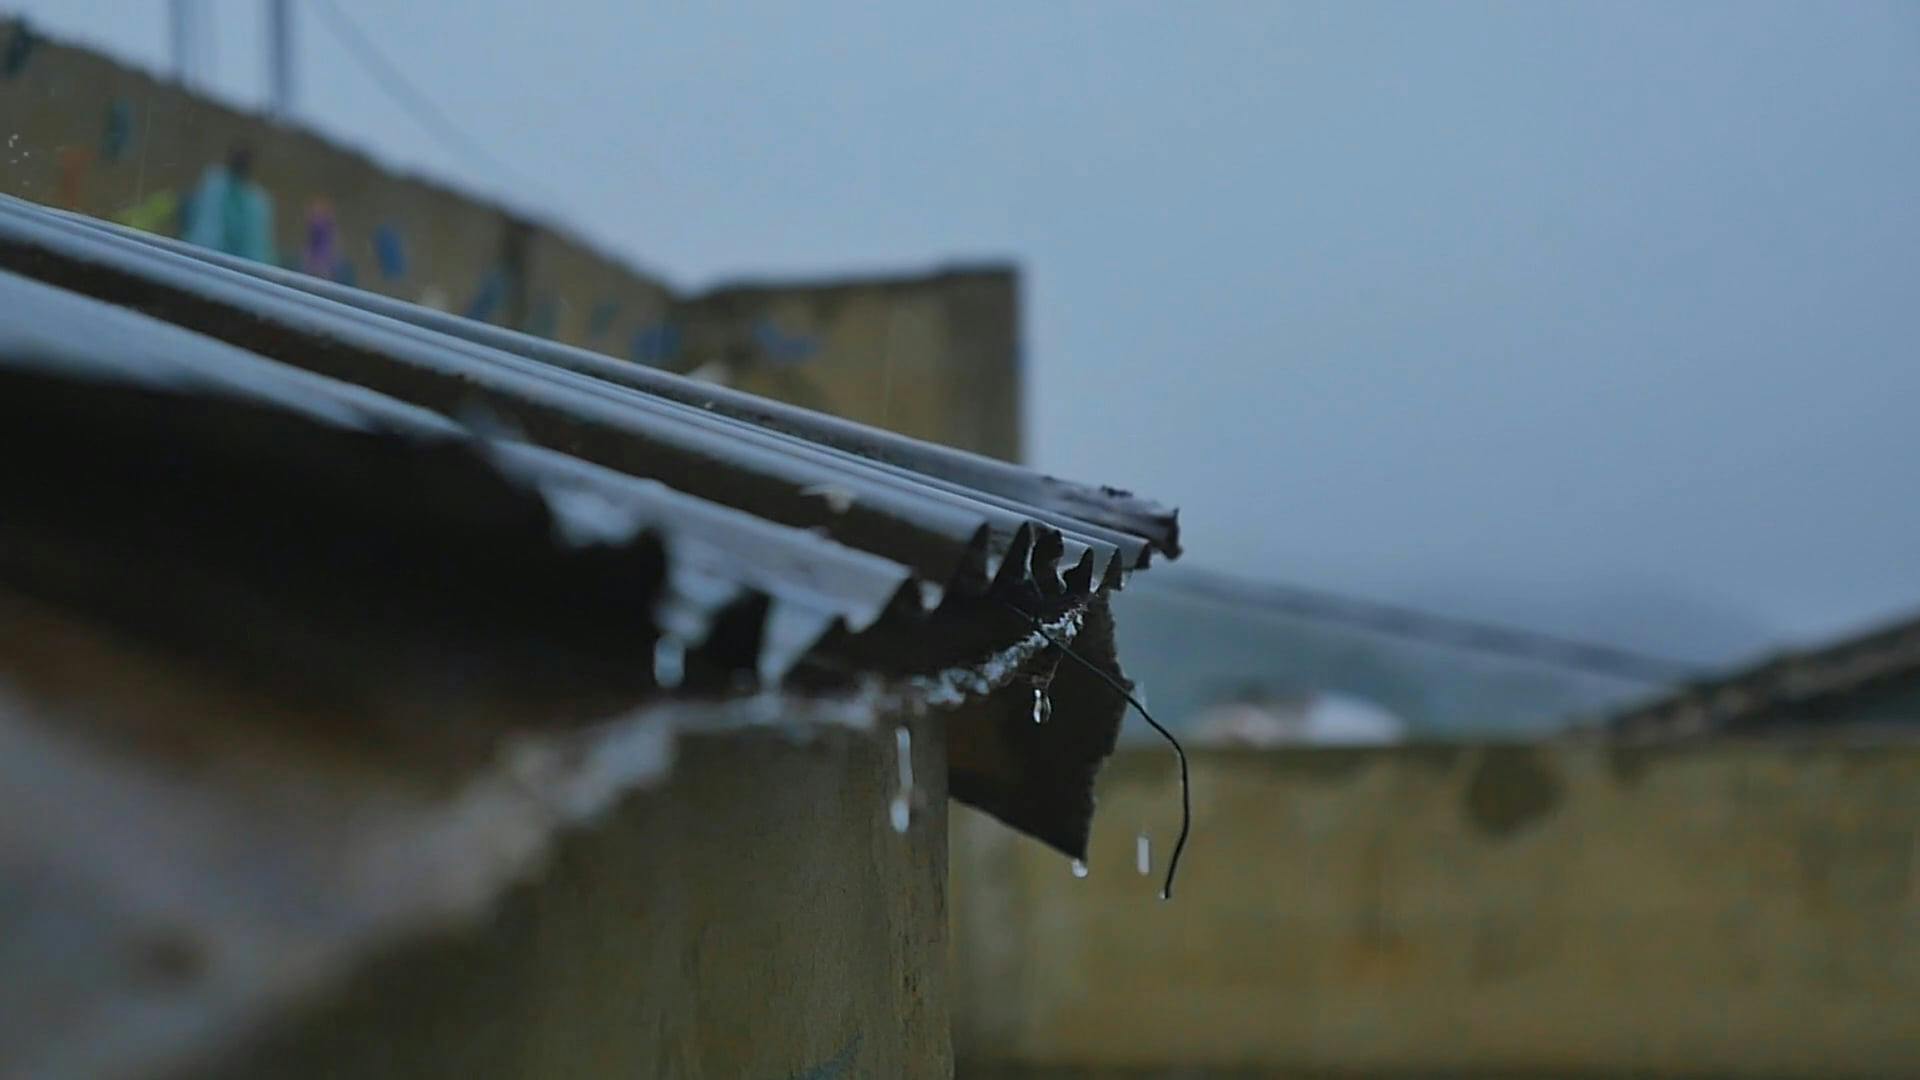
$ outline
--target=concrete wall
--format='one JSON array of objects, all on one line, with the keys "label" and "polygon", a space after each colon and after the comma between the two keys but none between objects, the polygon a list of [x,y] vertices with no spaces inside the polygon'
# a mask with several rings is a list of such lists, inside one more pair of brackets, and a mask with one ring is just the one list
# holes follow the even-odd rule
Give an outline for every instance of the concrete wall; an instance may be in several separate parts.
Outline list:
[{"label": "concrete wall", "polygon": [[[11,79],[0,75],[0,124],[7,142],[0,191],[109,218],[162,191],[185,198],[205,168],[242,143],[252,148],[257,178],[276,203],[276,243],[283,262],[298,265],[307,210],[317,198],[331,200],[341,229],[341,250],[354,268],[355,284],[411,300],[442,298],[443,305],[459,312],[478,295],[486,276],[501,269],[512,220],[502,211],[438,186],[388,171],[370,159],[299,128],[278,125],[183,90],[179,86],[85,50],[41,40]],[[408,273],[393,279],[380,275],[372,235],[381,224],[391,224],[403,237]],[[517,325],[526,314],[517,294],[505,297],[493,320]],[[125,147],[112,156],[107,133],[117,111],[126,121]],[[628,276],[623,289],[657,301],[664,292],[659,285]],[[0,25],[0,38],[13,39],[18,24]]]},{"label": "concrete wall", "polygon": [[919,276],[808,284],[727,286],[688,301],[679,309],[685,328],[683,368],[704,370],[738,388],[899,432],[1011,460],[1022,457],[1017,276],[1009,267],[954,268]]},{"label": "concrete wall", "polygon": [[1920,1076],[1920,745],[1705,744],[1669,750],[1547,746],[1202,752],[1195,760],[1195,832],[1174,903],[1162,904],[1134,867],[1136,831],[1152,825],[1157,874],[1179,810],[1174,765],[1165,751],[1126,751],[1105,774],[1088,880],[1075,880],[1062,858],[964,815],[955,828],[956,1047],[966,1076],[1196,1075],[1330,1070],[1363,1075],[1531,1075]]},{"label": "concrete wall", "polygon": [[804,701],[790,704],[792,725],[673,737],[674,723],[739,722],[722,703],[669,702],[582,728],[545,722],[525,701],[447,711],[444,726],[384,725],[367,716],[366,698],[291,693],[0,586],[0,1077],[593,1077],[831,1078],[949,1076],[946,745],[940,717],[912,721],[913,818],[903,834],[888,819],[899,776],[894,727],[804,726]]},{"label": "concrete wall", "polygon": [[[204,169],[241,143],[253,148],[256,176],[275,200],[277,243],[282,263],[298,267],[308,209],[319,198],[333,204],[354,284],[640,362],[724,379],[754,392],[1003,458],[1019,458],[1021,422],[1017,282],[1006,267],[964,268],[870,280],[741,285],[689,296],[568,234],[418,178],[393,173],[358,152],[306,131],[235,110],[87,50],[40,39],[13,74],[0,77],[0,192],[111,218],[163,191],[185,198]],[[403,239],[406,273],[383,276],[373,237],[383,226]],[[19,23],[0,22],[0,57],[18,33]]]},{"label": "concrete wall", "polygon": [[952,1075],[947,988],[945,764],[937,725],[925,725],[915,740],[915,775],[924,799],[906,836],[894,833],[886,817],[894,770],[891,739],[840,734],[808,747],[769,733],[683,740],[674,773],[664,787],[634,796],[598,827],[566,840],[537,881],[514,890],[484,926],[399,947],[220,1067],[195,1076],[284,1078],[545,1077],[930,1078]]}]

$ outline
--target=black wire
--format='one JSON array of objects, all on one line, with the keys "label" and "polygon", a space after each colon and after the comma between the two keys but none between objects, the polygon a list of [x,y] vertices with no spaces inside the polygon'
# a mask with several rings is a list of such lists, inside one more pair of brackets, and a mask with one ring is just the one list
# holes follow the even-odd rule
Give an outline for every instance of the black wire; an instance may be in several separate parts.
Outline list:
[{"label": "black wire", "polygon": [[334,0],[318,0],[315,6],[331,23],[337,37],[393,99],[409,110],[420,123],[438,136],[443,142],[466,154],[513,181],[542,187],[494,155],[443,111],[422,91],[416,87],[399,67],[390,61]]},{"label": "black wire", "polygon": [[1576,640],[1525,629],[1449,616],[1293,585],[1214,576],[1196,577],[1188,575],[1160,577],[1153,583],[1164,590],[1233,605],[1263,609],[1305,619],[1347,625],[1381,635],[1538,662],[1645,684],[1670,684],[1700,677],[1711,670],[1709,665]]},{"label": "black wire", "polygon": [[1182,824],[1170,857],[1160,898],[1171,901],[1174,881],[1181,856],[1188,839],[1192,820],[1188,758],[1181,743],[1169,730],[1154,719],[1145,707],[1122,682],[1080,655],[1049,631],[1039,618],[1008,601],[1003,601],[1011,609],[1031,622],[1035,630],[1051,645],[1078,663],[1118,692],[1173,749],[1177,757],[1181,784]]}]

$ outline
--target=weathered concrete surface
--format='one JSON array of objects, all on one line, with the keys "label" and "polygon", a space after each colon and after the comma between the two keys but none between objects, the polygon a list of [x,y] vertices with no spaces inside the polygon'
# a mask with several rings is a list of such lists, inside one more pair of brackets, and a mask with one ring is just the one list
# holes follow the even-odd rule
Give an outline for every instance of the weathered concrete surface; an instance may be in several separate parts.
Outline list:
[{"label": "weathered concrete surface", "polygon": [[[274,199],[276,246],[283,259],[299,266],[309,207],[318,199],[328,199],[337,214],[340,250],[353,265],[358,286],[463,311],[490,273],[506,268],[511,215],[456,191],[402,175],[302,128],[271,123],[85,49],[42,40],[11,79],[0,79],[0,140],[6,143],[0,190],[33,200],[109,218],[163,191],[185,199],[208,165],[222,161],[235,145],[251,147],[256,178]],[[373,234],[382,223],[396,227],[404,240],[408,272],[395,280],[382,277],[374,259]],[[632,308],[663,301],[665,288],[630,273],[602,284]],[[527,317],[526,291],[517,283],[502,295],[493,319],[518,325]],[[127,123],[124,150],[110,155],[106,135],[117,105]],[[0,36],[11,36],[13,23],[0,20]]]},{"label": "weathered concrete surface", "polygon": [[648,712],[585,728],[514,736],[489,752],[473,738],[513,717],[447,714],[445,730],[387,739],[351,713],[288,701],[70,614],[0,591],[0,1076],[707,1077],[945,1076],[950,1069],[946,990],[946,759],[939,718],[913,723],[914,818],[903,836],[888,821],[898,775],[894,728],[783,727],[679,736]]},{"label": "weathered concrete surface", "polygon": [[939,1077],[951,1074],[946,988],[945,827],[944,769],[937,738],[924,729],[915,741],[915,776],[929,778],[907,836],[895,835],[886,817],[894,765],[890,749],[850,732],[803,747],[774,736],[685,739],[668,785],[635,797],[597,827],[567,840],[537,882],[521,886],[480,928],[395,950],[212,1076],[229,1077],[658,1077],[769,1078]]},{"label": "weathered concrete surface", "polygon": [[[687,367],[712,369],[740,389],[914,436],[1016,462],[1022,455],[1022,373],[1019,366],[1018,278],[1009,266],[954,268],[918,276],[725,286],[685,302],[677,311],[686,328]],[[797,350],[813,349],[808,357],[782,360],[757,347],[753,335],[770,331]]]},{"label": "weathered concrete surface", "polygon": [[1106,770],[1088,880],[1074,880],[1064,860],[964,813],[955,828],[956,1045],[964,1076],[1212,1075],[1205,1067],[1278,1075],[1319,1070],[1365,1075],[1533,1075],[1920,1076],[1920,747],[1719,743],[1671,750],[1530,746],[1201,753],[1195,757],[1195,833],[1173,904],[1161,904],[1135,868],[1135,834],[1151,824],[1157,873],[1177,819],[1177,776],[1165,751],[1125,751]]}]

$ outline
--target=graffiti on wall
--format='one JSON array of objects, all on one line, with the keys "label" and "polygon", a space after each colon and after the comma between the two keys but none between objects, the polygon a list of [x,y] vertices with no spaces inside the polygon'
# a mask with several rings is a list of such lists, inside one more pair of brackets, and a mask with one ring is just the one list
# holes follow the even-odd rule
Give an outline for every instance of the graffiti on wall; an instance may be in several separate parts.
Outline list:
[{"label": "graffiti on wall", "polygon": [[763,317],[755,322],[752,331],[753,340],[761,357],[782,364],[794,364],[803,363],[813,358],[819,351],[819,342],[811,336],[785,334],[773,320]]},{"label": "graffiti on wall", "polygon": [[790,1074],[789,1080],[837,1080],[854,1075],[854,1069],[863,1034],[856,1032],[832,1057],[812,1066]]},{"label": "graffiti on wall", "polygon": [[560,303],[550,294],[543,294],[535,303],[524,328],[527,333],[544,338],[552,338],[557,330],[560,316]]},{"label": "graffiti on wall", "polygon": [[132,120],[132,108],[126,100],[117,98],[108,105],[101,140],[101,159],[109,163],[115,163],[124,159],[132,148],[133,141]]},{"label": "graffiti on wall", "polygon": [[[365,202],[356,192],[338,198],[303,181],[293,162],[270,159],[267,139],[251,146],[241,127],[231,153],[176,164],[170,152],[182,119],[169,107],[154,113],[141,95],[109,93],[84,110],[63,115],[64,133],[51,147],[32,146],[26,134],[0,138],[13,162],[31,166],[32,197],[126,226],[349,285],[361,284],[356,270],[365,270],[369,287],[481,320],[513,325],[535,335],[579,341],[650,365],[675,365],[684,361],[683,327],[662,314],[656,285],[611,280],[600,295],[574,296],[560,289],[560,280],[519,282],[504,244],[500,262],[440,266],[442,280],[434,280],[435,262],[421,221]],[[0,82],[60,73],[62,57],[22,20],[0,17]],[[729,347],[729,361],[753,363],[764,355],[787,363],[802,360],[816,350],[811,340],[784,333],[770,323],[758,331],[757,345],[744,319]],[[151,185],[155,163],[164,173],[184,167],[185,173]],[[14,187],[27,186],[29,169],[23,167]]]},{"label": "graffiti on wall", "polygon": [[619,314],[619,304],[611,299],[601,299],[590,311],[587,331],[589,339],[597,341],[605,337],[610,331]]},{"label": "graffiti on wall", "polygon": [[495,268],[484,276],[463,312],[465,317],[479,321],[491,321],[505,304],[508,284],[505,269]]},{"label": "graffiti on wall", "polygon": [[175,235],[180,231],[181,203],[176,191],[169,188],[157,191],[113,214],[112,219],[120,224],[156,234]]},{"label": "graffiti on wall", "polygon": [[182,238],[194,244],[260,262],[276,263],[273,223],[275,209],[271,195],[253,178],[251,152],[244,148],[236,148],[224,162],[209,164],[186,202],[182,222]]},{"label": "graffiti on wall", "polygon": [[407,277],[408,264],[406,243],[398,226],[389,222],[384,222],[377,226],[373,235],[373,245],[377,264],[382,278],[392,282]]},{"label": "graffiti on wall", "polygon": [[342,262],[338,224],[330,201],[323,198],[315,200],[308,208],[300,267],[306,274],[329,279],[335,279]]},{"label": "graffiti on wall", "polygon": [[655,322],[642,327],[636,331],[630,345],[629,355],[635,362],[656,366],[668,364],[679,357],[681,342],[681,332],[678,326],[670,322]]},{"label": "graffiti on wall", "polygon": [[68,210],[81,210],[83,203],[84,189],[95,158],[91,148],[70,145],[59,147],[56,152],[57,179],[56,186],[56,205]]},{"label": "graffiti on wall", "polygon": [[38,36],[23,18],[13,23],[4,46],[0,46],[0,78],[11,80],[22,74],[28,65],[38,45]]}]

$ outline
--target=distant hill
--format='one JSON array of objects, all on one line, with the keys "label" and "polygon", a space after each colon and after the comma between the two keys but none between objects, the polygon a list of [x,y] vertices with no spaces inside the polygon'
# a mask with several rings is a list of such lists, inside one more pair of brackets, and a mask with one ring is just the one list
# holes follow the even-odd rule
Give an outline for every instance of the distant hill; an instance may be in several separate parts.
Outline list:
[{"label": "distant hill", "polygon": [[1521,587],[1501,582],[1449,582],[1406,589],[1404,599],[1413,606],[1530,627],[1537,630],[1630,647],[1642,651],[1718,666],[1740,664],[1786,644],[1776,630],[1754,615],[1729,602],[1676,582],[1645,575]]},{"label": "distant hill", "polygon": [[[1342,694],[1372,702],[1403,720],[1415,737],[1505,733],[1536,733],[1558,729],[1572,717],[1620,706],[1657,692],[1658,686],[1579,672],[1543,663],[1482,655],[1199,595],[1185,586],[1202,579],[1218,594],[1223,578],[1169,567],[1138,576],[1115,599],[1121,659],[1128,674],[1142,685],[1156,717],[1176,730],[1191,724],[1206,708],[1224,701],[1293,696],[1318,691]],[[1696,604],[1702,616],[1688,622],[1688,605],[1665,594],[1635,596],[1631,589],[1582,606],[1572,602],[1547,626],[1503,613],[1505,621],[1660,652],[1644,642],[1695,644],[1701,651],[1680,653],[1709,659],[1765,646],[1765,635],[1735,618]],[[1486,606],[1463,614],[1503,614]],[[1422,605],[1455,614],[1460,609]]]}]

